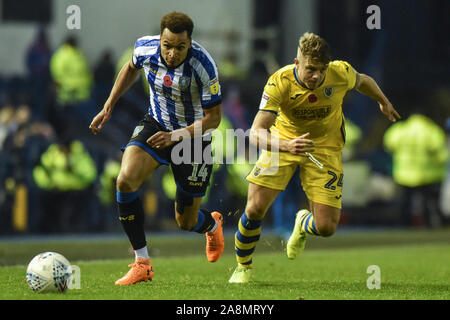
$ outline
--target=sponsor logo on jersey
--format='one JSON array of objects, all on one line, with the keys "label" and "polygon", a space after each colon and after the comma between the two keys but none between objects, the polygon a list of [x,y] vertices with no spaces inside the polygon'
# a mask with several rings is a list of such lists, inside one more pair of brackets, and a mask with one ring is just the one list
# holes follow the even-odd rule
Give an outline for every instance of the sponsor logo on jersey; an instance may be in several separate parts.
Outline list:
[{"label": "sponsor logo on jersey", "polygon": [[291,114],[294,118],[301,120],[314,120],[323,119],[327,117],[331,112],[332,106],[330,105],[328,106],[322,106],[311,108],[296,108],[292,109]]},{"label": "sponsor logo on jersey", "polygon": [[155,86],[154,91],[155,92],[159,94],[160,96],[165,98],[166,99],[170,99],[174,101],[180,102],[188,102],[190,101],[190,97],[188,96],[181,96],[175,92],[170,93],[163,90],[161,87]]}]

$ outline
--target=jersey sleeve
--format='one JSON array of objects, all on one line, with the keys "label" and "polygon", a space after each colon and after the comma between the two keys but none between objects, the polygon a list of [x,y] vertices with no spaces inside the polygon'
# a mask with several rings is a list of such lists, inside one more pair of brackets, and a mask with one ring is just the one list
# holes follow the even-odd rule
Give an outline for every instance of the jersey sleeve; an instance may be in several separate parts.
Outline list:
[{"label": "jersey sleeve", "polygon": [[271,112],[276,114],[278,113],[282,103],[282,96],[280,90],[280,84],[275,75],[272,75],[267,82],[264,89],[259,107],[259,111],[266,111]]},{"label": "jersey sleeve", "polygon": [[201,105],[203,109],[209,109],[214,107],[218,105],[222,102],[221,91],[221,87],[219,81],[218,75],[217,68],[214,61],[204,59],[202,64],[200,68],[198,68],[197,80],[199,87],[201,90]]},{"label": "jersey sleeve", "polygon": [[146,37],[139,38],[135,43],[135,44],[132,57],[132,61],[135,67],[142,70],[145,60],[150,57],[149,56],[149,48],[156,47],[154,46],[158,44],[158,39],[153,39],[155,38],[151,37],[146,36]]},{"label": "jersey sleeve", "polygon": [[139,39],[138,39],[135,44],[132,56],[132,60],[133,64],[136,68],[141,69],[143,66],[143,60],[141,54],[140,56],[139,43]]},{"label": "jersey sleeve", "polygon": [[202,109],[209,109],[221,104],[222,100],[221,91],[218,74],[218,69],[215,62],[210,54],[201,46],[193,40],[191,50],[192,57],[191,60],[191,65],[193,74],[199,89],[200,99]]},{"label": "jersey sleeve", "polygon": [[351,90],[355,88],[357,77],[357,73],[354,69],[348,62],[344,61],[338,61],[342,73],[347,80],[348,84],[348,90]]},{"label": "jersey sleeve", "polygon": [[202,82],[202,94],[201,103],[203,109],[208,109],[216,106],[220,104],[222,100],[221,95],[221,89],[217,73],[215,73],[210,75],[203,77]]}]

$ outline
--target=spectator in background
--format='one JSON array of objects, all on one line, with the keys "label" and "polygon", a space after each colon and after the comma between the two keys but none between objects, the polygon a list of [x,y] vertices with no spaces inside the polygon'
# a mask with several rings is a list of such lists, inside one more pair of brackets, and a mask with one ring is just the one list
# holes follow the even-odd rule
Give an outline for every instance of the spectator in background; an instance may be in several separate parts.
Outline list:
[{"label": "spectator in background", "polygon": [[393,180],[403,188],[402,213],[402,220],[405,225],[421,224],[421,221],[412,221],[412,217],[417,217],[420,212],[427,227],[435,227],[442,223],[443,217],[439,207],[439,199],[440,187],[445,177],[448,154],[446,146],[446,137],[444,131],[431,119],[421,114],[413,113],[407,120],[392,125],[386,132],[384,138],[384,145],[386,150],[393,155]]},{"label": "spectator in background", "polygon": [[234,128],[239,128],[245,130],[249,129],[250,125],[250,121],[247,117],[247,113],[241,102],[240,92],[237,86],[230,86],[227,92],[223,102],[224,108],[224,113],[231,122]]},{"label": "spectator in background", "polygon": [[[115,71],[115,75],[114,80],[115,80],[121,69],[126,62],[130,60],[132,56],[134,51],[134,47],[129,47],[124,51],[116,64]],[[144,70],[142,70],[140,74],[141,81],[141,85],[137,86],[132,85],[135,89],[139,88],[140,89],[135,91],[144,91],[147,97],[150,94],[149,87],[145,74]]]},{"label": "spectator in background", "polygon": [[115,230],[117,225],[116,222],[117,219],[115,214],[117,209],[116,208],[115,195],[116,197],[116,183],[118,175],[120,171],[120,157],[111,157],[106,160],[104,164],[103,170],[100,176],[99,180],[100,184],[97,193],[99,199],[101,204],[101,208],[103,219],[103,223],[106,231],[110,231]]},{"label": "spectator in background", "polygon": [[99,60],[94,68],[94,78],[95,82],[94,89],[94,94],[93,94],[96,104],[100,104],[104,102],[108,97],[114,81],[115,73],[115,69],[114,64],[112,60],[112,52],[109,50],[105,50],[101,55]]},{"label": "spectator in background", "polygon": [[92,72],[86,58],[81,50],[77,45],[77,41],[75,37],[69,36],[62,46],[52,55],[50,62],[50,69],[56,92],[56,104],[51,111],[50,115],[50,120],[58,135],[65,139],[69,139],[74,135],[70,132],[80,132],[80,128],[87,126],[85,122],[89,117],[98,110],[90,110],[87,102],[90,97],[93,78]]},{"label": "spectator in background", "polygon": [[[440,208],[447,224],[450,220],[450,161],[447,161],[447,170],[445,182],[444,182],[441,190],[440,201]],[[450,117],[446,118],[446,123],[445,127],[447,135],[447,150],[450,151]]]},{"label": "spectator in background", "polygon": [[[31,183],[30,179],[34,163],[44,148],[48,140],[52,138],[53,134],[52,128],[47,123],[36,122],[32,120],[29,105],[21,105],[15,109],[11,107],[13,113],[9,122],[12,129],[9,131],[3,142],[0,155],[2,169],[0,174],[2,183],[5,187],[0,196],[0,202],[2,209],[0,215],[9,218],[1,220],[14,227],[14,231],[36,231],[34,227],[36,219],[39,215],[38,210],[29,210],[29,208],[35,208],[39,200]],[[12,223],[6,222],[11,220]]]},{"label": "spectator in background", "polygon": [[75,140],[73,142],[61,144],[51,144],[47,150],[42,154],[40,164],[35,167],[33,171],[33,177],[36,184],[41,190],[44,208],[43,216],[40,222],[40,230],[45,232],[80,231],[92,230],[101,221],[96,221],[97,217],[92,200],[93,184],[97,176],[97,170],[94,162],[91,156],[80,141]]},{"label": "spectator in background", "polygon": [[11,133],[11,132],[15,131],[17,127],[17,123],[14,120],[15,110],[13,106],[11,105],[6,105],[0,109],[0,151],[4,150],[3,149],[3,146],[6,139]]},{"label": "spectator in background", "polygon": [[15,132],[17,128],[17,124],[14,118],[15,110],[12,105],[5,105],[0,110],[0,218],[2,222],[0,225],[0,232],[3,234],[11,232],[11,215],[14,199],[14,181],[11,177],[13,162],[9,153],[8,152],[8,144],[7,140],[9,136]]},{"label": "spectator in background", "polygon": [[33,116],[42,121],[47,116],[47,112],[46,108],[49,101],[49,91],[51,79],[49,67],[51,54],[50,46],[48,40],[47,34],[44,28],[39,28],[39,29],[33,41],[27,50],[25,59],[29,88],[29,92],[31,100],[31,110]]},{"label": "spectator in background", "polygon": [[92,72],[85,56],[78,46],[76,38],[73,36],[69,36],[64,43],[52,56],[50,62],[50,66],[51,74],[56,86],[57,101],[63,105],[70,104],[74,104],[87,99],[90,97],[91,89],[93,78]]},{"label": "spectator in background", "polygon": [[345,131],[346,135],[345,136],[346,138],[344,147],[342,153],[342,157],[343,161],[351,160],[355,155],[356,151],[356,148],[361,141],[362,136],[362,132],[360,128],[353,122],[348,118],[346,118],[345,121]]}]

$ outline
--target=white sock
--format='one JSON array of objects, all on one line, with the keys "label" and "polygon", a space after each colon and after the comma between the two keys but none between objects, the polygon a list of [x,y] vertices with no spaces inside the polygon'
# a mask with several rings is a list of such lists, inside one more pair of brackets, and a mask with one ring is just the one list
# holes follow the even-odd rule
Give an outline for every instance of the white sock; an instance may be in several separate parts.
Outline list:
[{"label": "white sock", "polygon": [[144,246],[144,247],[140,249],[134,250],[135,254],[135,258],[137,259],[138,258],[149,258],[147,246]]}]

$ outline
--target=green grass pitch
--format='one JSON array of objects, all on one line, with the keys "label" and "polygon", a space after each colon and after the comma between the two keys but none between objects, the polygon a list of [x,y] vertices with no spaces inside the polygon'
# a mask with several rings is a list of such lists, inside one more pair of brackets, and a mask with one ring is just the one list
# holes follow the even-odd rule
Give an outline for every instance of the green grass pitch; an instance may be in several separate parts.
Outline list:
[{"label": "green grass pitch", "polygon": [[[225,253],[217,263],[208,263],[204,254],[204,238],[178,235],[149,237],[151,257],[155,272],[153,281],[125,287],[114,286],[114,281],[122,276],[128,269],[127,265],[133,260],[129,252],[127,241],[123,239],[48,240],[44,242],[36,240],[15,242],[9,241],[0,242],[0,300],[36,300],[40,299],[89,300],[125,299],[130,300],[319,300],[324,299],[337,300],[409,300],[446,300],[450,299],[450,230],[435,231],[394,231],[359,233],[339,233],[329,239],[309,237],[305,251],[295,260],[287,260],[282,241],[273,236],[263,234],[254,256],[254,282],[247,284],[229,284],[228,280],[234,269],[233,234],[227,234]],[[25,280],[25,272],[28,261],[36,254],[45,251],[55,251],[64,255],[81,270],[81,288],[69,290],[64,294],[36,294],[29,289]],[[380,272],[380,289],[367,289],[367,279],[373,274],[366,271],[370,265],[378,265]]]}]

